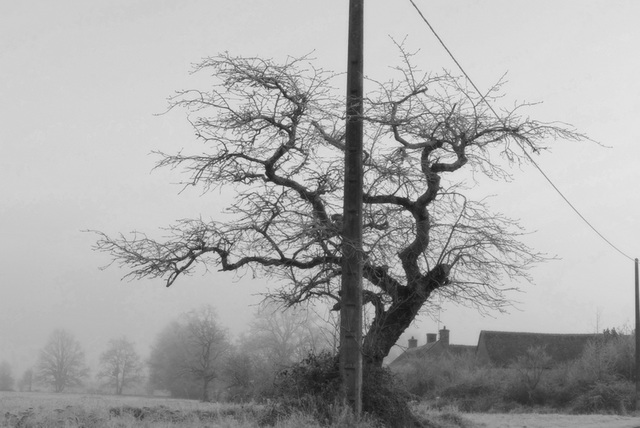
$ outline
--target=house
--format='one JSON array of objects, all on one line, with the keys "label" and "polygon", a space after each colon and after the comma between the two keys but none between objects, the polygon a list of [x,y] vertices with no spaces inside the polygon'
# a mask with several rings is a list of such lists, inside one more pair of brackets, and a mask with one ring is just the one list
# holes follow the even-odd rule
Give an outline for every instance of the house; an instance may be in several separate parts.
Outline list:
[{"label": "house", "polygon": [[439,332],[439,337],[434,333],[427,333],[426,338],[426,344],[422,346],[417,346],[418,340],[413,337],[408,341],[408,347],[403,354],[402,354],[389,364],[390,369],[394,369],[416,360],[429,357],[450,356],[469,354],[473,354],[476,350],[475,346],[449,344],[450,332],[445,326]]},{"label": "house", "polygon": [[481,331],[476,350],[476,358],[483,363],[488,363],[498,367],[505,367],[515,361],[518,357],[526,354],[527,350],[533,347],[542,347],[555,364],[570,361],[579,358],[588,342],[603,336],[598,334],[553,334],[495,331]]},{"label": "house", "polygon": [[603,336],[599,334],[556,334],[492,331],[481,331],[479,337],[477,346],[455,345],[449,343],[450,332],[445,327],[439,331],[440,335],[437,340],[436,334],[428,333],[426,344],[422,346],[417,346],[417,339],[413,338],[409,339],[408,349],[388,365],[392,370],[418,359],[432,357],[474,354],[479,362],[499,367],[507,367],[519,357],[525,355],[528,350],[533,347],[542,347],[551,358],[553,363],[560,363],[570,361],[579,358],[588,342]]}]

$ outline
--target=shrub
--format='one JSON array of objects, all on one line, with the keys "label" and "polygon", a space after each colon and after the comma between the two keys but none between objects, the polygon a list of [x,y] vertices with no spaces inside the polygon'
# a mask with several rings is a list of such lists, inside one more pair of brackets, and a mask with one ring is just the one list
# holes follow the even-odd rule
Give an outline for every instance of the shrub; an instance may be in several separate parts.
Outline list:
[{"label": "shrub", "polygon": [[493,409],[503,407],[501,394],[502,386],[505,381],[505,371],[485,367],[478,367],[473,370],[467,371],[463,371],[457,381],[451,385],[443,388],[439,392],[441,405],[450,404],[456,405],[460,410],[468,412],[486,412]]},{"label": "shrub", "polygon": [[512,366],[518,374],[521,385],[523,386],[527,393],[529,402],[533,404],[536,397],[539,401],[540,392],[538,388],[543,376],[550,366],[552,360],[543,347],[538,346],[529,348],[524,355],[518,357]]},{"label": "shrub", "polygon": [[379,420],[383,422],[385,427],[407,427],[418,424],[408,405],[410,397],[404,390],[399,387],[397,381],[391,371],[387,368],[371,367],[365,366],[363,376],[363,412],[370,414]]},{"label": "shrub", "polygon": [[[627,335],[606,335],[588,343],[579,359],[558,366],[552,370],[545,370],[541,381],[528,404],[545,405],[560,409],[568,409],[579,413],[601,411],[624,411],[630,404],[629,391],[634,388],[628,380],[632,376],[634,367],[632,345],[634,337]],[[508,398],[523,404],[524,395],[523,391],[512,387],[507,394]]]},{"label": "shrub", "polygon": [[610,381],[614,379],[623,379],[634,380],[635,362],[634,337],[630,335],[606,335],[587,344],[580,359],[575,362],[575,370],[573,374],[576,378],[576,381],[590,385],[596,382],[606,381]]},{"label": "shrub", "polygon": [[414,360],[397,369],[397,374],[400,381],[406,390],[410,393],[419,397],[428,398],[434,398],[441,395],[442,390],[454,384],[462,383],[464,379],[475,376],[479,369],[473,354],[459,356],[449,355],[445,355],[434,357],[421,357]]},{"label": "shrub", "polygon": [[507,411],[515,406],[543,406],[578,412],[590,412],[601,411],[624,412],[633,401],[631,397],[633,375],[635,370],[634,355],[634,335],[606,333],[587,344],[578,360],[554,365],[543,348],[531,348],[508,368],[496,368],[478,365],[473,356],[455,357],[448,355],[437,357],[422,357],[396,369],[398,376],[409,393],[430,400],[430,405],[441,409],[452,405],[463,411],[485,411],[494,410]]},{"label": "shrub", "polygon": [[[280,373],[276,381],[276,396],[274,401],[268,408],[260,423],[262,425],[273,425],[278,421],[302,413],[311,416],[322,425],[338,424],[348,419],[339,400],[341,388],[338,357],[327,352],[317,354],[310,354],[305,359]],[[381,423],[386,427],[407,427],[417,423],[408,405],[409,396],[396,386],[396,381],[388,369],[365,366],[363,377],[363,412]]]},{"label": "shrub", "polygon": [[605,342],[610,349],[610,352],[613,356],[611,363],[611,369],[614,375],[620,378],[632,381],[634,380],[635,372],[635,335],[622,335],[616,334],[609,337],[605,336]]},{"label": "shrub", "polygon": [[544,404],[551,407],[559,409],[566,409],[570,404],[582,391],[577,385],[568,382],[569,373],[573,364],[565,363],[552,370],[549,370],[543,383],[543,387],[545,394],[545,400]]},{"label": "shrub", "polygon": [[618,413],[625,413],[628,408],[633,404],[634,400],[635,388],[630,382],[613,381],[611,382],[597,382],[589,389],[577,397],[573,402],[572,411],[579,413],[589,413],[606,411],[610,411]]}]

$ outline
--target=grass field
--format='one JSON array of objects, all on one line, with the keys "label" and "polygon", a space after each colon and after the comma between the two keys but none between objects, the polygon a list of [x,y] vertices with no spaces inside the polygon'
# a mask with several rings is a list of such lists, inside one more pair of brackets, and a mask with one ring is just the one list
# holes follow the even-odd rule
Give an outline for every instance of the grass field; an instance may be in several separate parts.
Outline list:
[{"label": "grass field", "polygon": [[[13,392],[0,392],[0,427],[86,428],[111,427],[115,428],[164,427],[252,428],[261,426],[259,422],[266,413],[266,406],[254,404],[204,403],[188,400],[126,396],[109,396],[85,394],[59,394],[35,392],[31,393]],[[465,423],[461,417],[449,415],[446,411],[432,415],[433,428],[473,427],[473,425]],[[276,428],[321,427],[307,415],[297,414],[275,422]],[[331,427],[378,428],[369,420],[355,421],[347,414],[340,414],[337,408],[336,421]]]},{"label": "grass field", "polygon": [[120,428],[147,427],[255,427],[262,407],[255,405],[244,406],[231,404],[201,403],[197,401],[125,396],[112,396],[77,394],[27,393],[0,392],[0,427],[28,426],[37,427],[116,427]]},{"label": "grass field", "polygon": [[[88,428],[111,427],[115,428],[166,427],[250,428],[259,427],[259,422],[265,412],[265,406],[254,404],[223,404],[164,398],[124,396],[110,396],[83,394],[71,394],[0,392],[0,427],[41,428]],[[523,428],[640,428],[640,417],[613,415],[575,415],[526,413],[496,414],[462,413],[453,408],[439,411],[430,409],[423,405],[417,405],[415,410],[431,428]],[[321,427],[318,423],[303,415],[293,415],[287,419],[276,421],[275,428]],[[342,415],[331,427],[358,428],[375,428],[375,424],[367,420],[356,422],[347,415]]]},{"label": "grass field", "polygon": [[631,416],[609,415],[575,415],[553,414],[541,414],[530,413],[526,414],[465,414],[465,417],[474,422],[473,427],[502,428],[601,428],[640,428],[640,417]]}]

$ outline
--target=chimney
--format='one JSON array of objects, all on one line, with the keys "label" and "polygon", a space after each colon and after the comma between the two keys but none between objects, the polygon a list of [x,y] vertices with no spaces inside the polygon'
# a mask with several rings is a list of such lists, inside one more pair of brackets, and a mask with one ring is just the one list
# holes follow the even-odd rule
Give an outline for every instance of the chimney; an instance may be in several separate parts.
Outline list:
[{"label": "chimney", "polygon": [[440,335],[440,341],[443,345],[448,346],[449,344],[449,330],[446,329],[446,326],[445,326],[439,331]]},{"label": "chimney", "polygon": [[427,344],[433,343],[437,341],[437,334],[435,333],[427,333],[426,337],[427,339]]},{"label": "chimney", "polygon": [[408,348],[416,348],[417,346],[417,339],[415,339],[412,335],[411,339],[408,340]]}]

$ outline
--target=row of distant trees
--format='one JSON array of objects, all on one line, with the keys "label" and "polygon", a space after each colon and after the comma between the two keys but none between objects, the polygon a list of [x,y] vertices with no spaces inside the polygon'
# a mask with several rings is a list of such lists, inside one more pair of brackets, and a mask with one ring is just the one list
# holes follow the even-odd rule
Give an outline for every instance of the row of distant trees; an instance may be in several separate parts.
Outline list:
[{"label": "row of distant trees", "polygon": [[315,352],[336,347],[335,324],[328,323],[313,313],[290,308],[286,310],[273,305],[266,305],[256,312],[247,332],[233,342],[225,328],[219,324],[213,308],[207,306],[185,314],[165,327],[154,342],[148,362],[150,387],[168,391],[175,397],[196,398],[209,401],[213,392],[217,399],[242,400],[266,396],[273,386],[275,378],[280,371],[305,357],[309,352]]},{"label": "row of distant trees", "polygon": [[[35,368],[27,369],[17,383],[18,390],[31,391],[35,384],[46,386],[57,392],[62,392],[73,387],[81,386],[89,373],[89,369],[85,361],[85,354],[79,341],[69,331],[57,329],[51,335],[45,346],[40,350]],[[114,387],[114,394],[122,394],[124,387],[142,380],[143,366],[142,360],[135,350],[135,345],[125,337],[110,340],[105,351],[100,355],[100,369],[97,374],[97,378],[103,381],[105,386]],[[14,389],[15,380],[12,374],[11,366],[6,362],[1,362],[0,367],[0,391],[9,391]]]},{"label": "row of distant trees", "polygon": [[[261,307],[256,313],[247,333],[233,341],[225,327],[218,321],[214,307],[205,306],[182,315],[168,324],[158,335],[146,361],[137,353],[134,343],[123,337],[110,340],[100,358],[96,377],[103,387],[109,388],[114,394],[120,395],[127,389],[146,384],[148,390],[163,390],[175,397],[198,398],[208,402],[212,397],[239,400],[260,397],[268,393],[278,372],[301,359],[310,352],[336,347],[335,324],[328,323],[312,312],[281,308],[269,304]],[[47,387],[58,393],[81,385],[88,377],[89,371],[81,344],[70,332],[56,329],[40,352],[35,367],[24,372],[17,384],[19,390],[31,391],[35,384]],[[0,390],[14,390],[15,381],[8,363],[3,361],[0,365]]]}]

